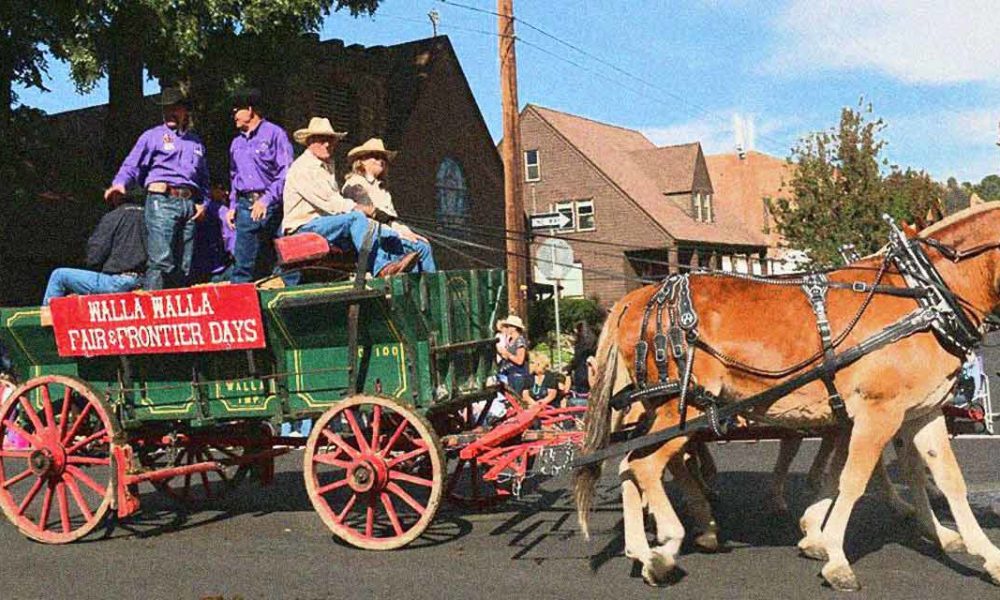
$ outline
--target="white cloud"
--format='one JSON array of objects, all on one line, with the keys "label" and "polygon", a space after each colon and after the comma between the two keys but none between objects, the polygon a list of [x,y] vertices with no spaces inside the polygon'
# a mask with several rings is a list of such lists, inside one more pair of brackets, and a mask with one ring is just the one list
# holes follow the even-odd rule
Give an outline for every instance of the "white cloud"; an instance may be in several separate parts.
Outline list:
[{"label": "white cloud", "polygon": [[996,18],[998,5],[996,0],[954,0],[947,2],[928,0],[855,0],[846,3],[841,0],[793,0],[777,19],[778,41],[776,50],[767,66],[769,70],[784,71],[822,68],[838,70],[862,68],[872,69],[908,83],[941,84],[972,82],[1000,82],[1000,19]]},{"label": "white cloud", "polygon": [[764,118],[758,115],[731,110],[714,112],[694,120],[664,126],[643,126],[635,127],[655,144],[661,146],[688,143],[697,141],[701,142],[704,152],[709,154],[735,152],[737,140],[742,140],[746,149],[758,149],[781,156],[785,155],[796,137],[792,129],[793,121]]},{"label": "white cloud", "polygon": [[887,118],[888,126],[883,136],[889,143],[885,153],[893,163],[928,170],[936,179],[943,180],[953,175],[960,180],[978,182],[987,174],[996,173],[1000,164],[1000,153],[996,145],[1000,109],[981,108],[961,111],[943,110],[905,116]]}]

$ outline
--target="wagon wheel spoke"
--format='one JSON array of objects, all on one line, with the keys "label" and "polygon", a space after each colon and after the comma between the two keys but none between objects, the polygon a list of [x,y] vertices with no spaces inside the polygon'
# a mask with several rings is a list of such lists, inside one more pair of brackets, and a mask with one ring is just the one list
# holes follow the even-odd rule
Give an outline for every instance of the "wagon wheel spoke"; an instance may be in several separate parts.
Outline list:
[{"label": "wagon wheel spoke", "polygon": [[435,484],[433,481],[398,471],[391,471],[389,475],[389,479],[406,482],[426,487],[431,487]]},{"label": "wagon wheel spoke", "polygon": [[398,485],[391,482],[386,485],[386,489],[401,499],[407,504],[416,512],[421,516],[425,512],[426,507],[420,503]]},{"label": "wagon wheel spoke", "polygon": [[99,495],[102,496],[106,493],[106,489],[103,488],[98,484],[87,474],[77,467],[71,465],[67,467],[67,473],[71,475]]},{"label": "wagon wheel spoke", "polygon": [[63,474],[63,480],[68,488],[75,502],[87,521],[91,520],[93,517],[93,513],[74,478],[68,472]]},{"label": "wagon wheel spoke", "polygon": [[337,454],[331,453],[326,453],[322,454],[318,454],[313,456],[313,461],[319,463],[338,467],[346,470],[351,466],[351,462],[336,459]]},{"label": "wagon wheel spoke", "polygon": [[42,444],[39,438],[32,434],[27,433],[22,427],[15,422],[9,419],[4,421],[4,424],[8,429],[12,430],[21,437],[26,440],[35,448],[42,446]]},{"label": "wagon wheel spoke", "polygon": [[42,386],[40,390],[42,398],[42,406],[46,421],[45,431],[56,431],[56,426],[53,408],[48,386]]},{"label": "wagon wheel spoke", "polygon": [[387,462],[386,466],[391,469],[404,462],[421,455],[425,454],[429,451],[426,446],[420,445],[416,449],[398,456]]},{"label": "wagon wheel spoke", "polygon": [[30,458],[30,452],[22,450],[0,450],[0,458],[21,458],[26,459]]},{"label": "wagon wheel spoke", "polygon": [[82,424],[84,423],[93,407],[93,405],[88,402],[76,417],[70,430],[63,436],[62,441],[64,445],[70,442],[74,438]]},{"label": "wagon wheel spoke", "polygon": [[67,462],[71,464],[101,465],[110,465],[110,459],[97,457],[77,456],[67,456]]},{"label": "wagon wheel spoke", "polygon": [[324,429],[322,433],[330,442],[349,455],[353,459],[360,459],[360,454],[356,449],[351,446],[337,434]]},{"label": "wagon wheel spoke", "polygon": [[107,433],[106,429],[102,429],[77,442],[72,446],[66,450],[66,454],[70,455],[83,448],[89,444],[103,437],[106,437]]},{"label": "wagon wheel spoke", "polygon": [[382,406],[376,404],[373,409],[372,418],[372,436],[370,446],[370,451],[377,454],[379,450],[379,440],[380,428],[382,413]]},{"label": "wagon wheel spoke", "polygon": [[342,523],[345,518],[349,513],[353,507],[356,502],[357,498],[357,494],[352,494],[350,498],[346,504],[344,508],[340,513],[336,515],[336,523]]},{"label": "wagon wheel spoke", "polygon": [[326,485],[317,488],[317,493],[322,495],[348,485],[349,481],[346,478],[338,480]]},{"label": "wagon wheel spoke", "polygon": [[357,421],[351,408],[344,409],[344,416],[347,421],[358,446],[358,447],[362,453],[368,453],[370,450],[368,443]]},{"label": "wagon wheel spoke", "polygon": [[46,488],[42,503],[42,508],[39,515],[38,524],[39,529],[44,530],[46,529],[50,513],[53,491],[53,485],[50,483]]},{"label": "wagon wheel spoke", "polygon": [[26,509],[28,508],[39,492],[44,481],[42,477],[37,477],[35,482],[29,490],[27,494],[19,506],[17,512],[18,516],[23,516]]},{"label": "wagon wheel spoke", "polygon": [[374,497],[370,495],[366,509],[365,524],[365,531],[364,535],[369,538],[373,537],[373,531],[375,511]]},{"label": "wagon wheel spoke", "polygon": [[67,421],[69,416],[69,412],[72,401],[72,388],[66,386],[63,398],[63,402],[60,413],[58,432],[59,440],[64,439],[66,432]]},{"label": "wagon wheel spoke", "polygon": [[34,429],[35,435],[41,435],[45,428],[43,426],[37,413],[26,395],[21,395],[18,400],[20,404],[23,408],[25,413],[28,417]]},{"label": "wagon wheel spoke", "polygon": [[390,521],[394,531],[397,536],[402,535],[404,532],[390,497],[387,493],[384,492],[380,494],[380,499],[386,513]]},{"label": "wagon wheel spoke", "polygon": [[56,485],[61,524],[62,525],[63,533],[69,533],[71,529],[70,521],[69,508],[65,484],[60,481]]},{"label": "wagon wheel spoke", "polygon": [[387,456],[394,446],[409,424],[405,417],[398,426],[383,449],[380,454],[383,456]]},{"label": "wagon wheel spoke", "polygon": [[4,481],[2,487],[5,489],[31,476],[33,472],[30,467],[13,477]]}]

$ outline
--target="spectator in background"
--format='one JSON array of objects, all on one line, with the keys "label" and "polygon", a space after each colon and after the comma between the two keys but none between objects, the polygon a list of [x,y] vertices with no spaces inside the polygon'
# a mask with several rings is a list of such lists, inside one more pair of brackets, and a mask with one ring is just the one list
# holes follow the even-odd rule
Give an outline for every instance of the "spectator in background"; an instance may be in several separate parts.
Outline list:
[{"label": "spectator in background", "polygon": [[497,374],[515,396],[519,398],[528,378],[527,349],[528,342],[524,335],[524,323],[518,315],[510,315],[497,324],[507,338],[506,343],[498,342],[497,347],[497,354],[501,360]]},{"label": "spectator in background", "polygon": [[588,324],[584,321],[578,321],[575,327],[575,337],[573,358],[567,368],[571,378],[571,389],[575,392],[583,394],[589,393],[590,388],[588,378],[588,372],[587,359],[593,356],[596,352],[597,338]]},{"label": "spectator in background", "polygon": [[558,406],[557,397],[561,393],[564,377],[550,370],[551,362],[548,356],[539,352],[529,352],[529,368],[530,376],[522,392],[521,398],[524,405],[529,407],[539,402],[547,402],[551,406]]}]

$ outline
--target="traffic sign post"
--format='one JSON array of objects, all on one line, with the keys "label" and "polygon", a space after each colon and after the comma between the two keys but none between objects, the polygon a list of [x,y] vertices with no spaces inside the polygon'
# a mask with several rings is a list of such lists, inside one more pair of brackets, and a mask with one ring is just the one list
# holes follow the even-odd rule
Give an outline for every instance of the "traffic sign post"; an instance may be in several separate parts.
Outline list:
[{"label": "traffic sign post", "polygon": [[562,358],[560,349],[561,335],[559,300],[559,292],[561,281],[567,277],[574,264],[574,256],[572,248],[567,241],[557,238],[550,238],[541,244],[536,253],[536,264],[544,276],[554,282],[554,310],[556,333],[556,366],[558,370],[562,370]]}]

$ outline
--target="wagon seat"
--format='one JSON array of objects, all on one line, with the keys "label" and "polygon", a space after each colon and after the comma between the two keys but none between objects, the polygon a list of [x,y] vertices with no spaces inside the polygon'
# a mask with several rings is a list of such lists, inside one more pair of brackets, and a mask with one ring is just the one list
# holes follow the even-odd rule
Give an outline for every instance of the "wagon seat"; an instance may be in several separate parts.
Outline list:
[{"label": "wagon seat", "polygon": [[305,232],[277,238],[274,242],[279,264],[283,269],[307,269],[311,268],[336,274],[338,279],[344,278],[356,272],[358,258],[357,253],[351,248],[343,248],[336,246],[331,246],[325,238],[317,233]]}]

